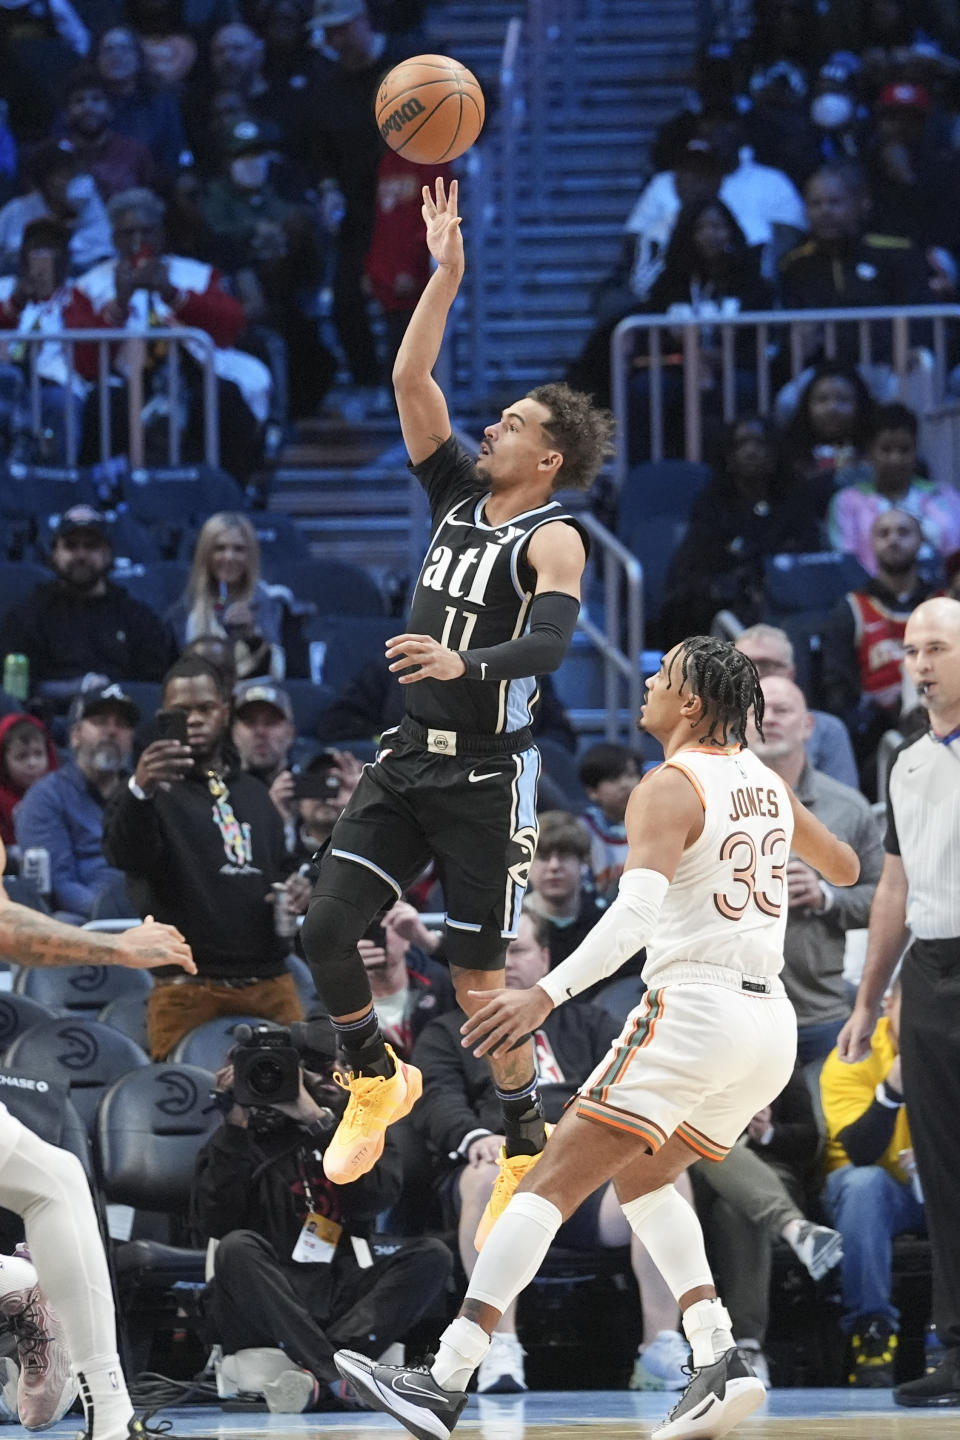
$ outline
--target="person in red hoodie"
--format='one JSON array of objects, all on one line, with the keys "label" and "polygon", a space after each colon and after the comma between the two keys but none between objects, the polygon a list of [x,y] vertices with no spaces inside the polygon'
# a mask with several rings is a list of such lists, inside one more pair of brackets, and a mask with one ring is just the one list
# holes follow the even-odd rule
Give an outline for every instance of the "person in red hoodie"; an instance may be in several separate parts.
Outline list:
[{"label": "person in red hoodie", "polygon": [[30,787],[47,773],[59,767],[56,749],[43,723],[33,715],[16,713],[5,716],[0,722],[0,839],[8,846],[16,844],[13,817],[14,811]]},{"label": "person in red hoodie", "polygon": [[430,275],[431,264],[421,212],[423,186],[433,186],[437,176],[448,186],[454,172],[450,164],[419,165],[387,149],[378,165],[374,231],[365,264],[367,281],[384,314],[387,348],[387,368],[391,369],[409,320]]}]

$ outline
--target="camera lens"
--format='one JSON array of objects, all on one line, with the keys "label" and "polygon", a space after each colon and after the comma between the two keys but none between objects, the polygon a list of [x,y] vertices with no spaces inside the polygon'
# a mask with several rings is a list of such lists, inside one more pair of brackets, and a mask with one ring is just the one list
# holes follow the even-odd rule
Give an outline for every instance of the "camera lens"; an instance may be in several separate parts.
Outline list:
[{"label": "camera lens", "polygon": [[247,1079],[249,1089],[264,1099],[270,1098],[283,1088],[287,1078],[286,1070],[276,1061],[267,1057],[261,1057],[251,1066]]}]

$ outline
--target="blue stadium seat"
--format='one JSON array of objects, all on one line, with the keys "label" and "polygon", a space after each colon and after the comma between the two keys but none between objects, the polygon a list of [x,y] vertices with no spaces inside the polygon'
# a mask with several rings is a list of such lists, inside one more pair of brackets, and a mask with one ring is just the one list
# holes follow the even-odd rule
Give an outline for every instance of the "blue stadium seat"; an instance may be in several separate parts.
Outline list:
[{"label": "blue stadium seat", "polygon": [[191,522],[205,513],[204,490],[197,467],[181,467],[135,471],[124,485],[124,500],[131,516],[148,525],[166,521]]},{"label": "blue stadium seat", "polygon": [[78,467],[52,467],[14,464],[4,468],[0,481],[0,515],[32,517],[65,510],[76,504],[99,506],[99,497],[89,471]]},{"label": "blue stadium seat", "polygon": [[72,1017],[54,1019],[32,1026],[17,1037],[7,1049],[3,1062],[6,1067],[25,1074],[67,1085],[72,1101],[88,1128],[92,1127],[100,1097],[109,1085],[131,1070],[149,1064],[148,1057],[137,1044],[119,1031],[92,1019]]},{"label": "blue stadium seat", "polygon": [[618,534],[622,537],[634,534],[639,526],[652,517],[669,516],[686,521],[694,498],[712,478],[711,467],[702,463],[683,460],[646,461],[630,468],[618,498]]},{"label": "blue stadium seat", "polygon": [[0,1053],[7,1049],[20,1034],[35,1025],[57,1018],[59,1013],[25,996],[11,992],[0,993]]},{"label": "blue stadium seat", "polygon": [[282,683],[282,687],[289,694],[293,708],[296,731],[299,736],[312,739],[316,734],[320,715],[333,701],[336,692],[328,686],[319,684],[309,679],[285,679]]},{"label": "blue stadium seat", "polygon": [[162,617],[171,605],[179,599],[184,592],[190,568],[187,563],[177,560],[157,560],[139,566],[129,574],[114,573],[113,579],[125,588],[132,597],[147,605],[158,615]]},{"label": "blue stadium seat", "polygon": [[389,618],[322,615],[307,621],[304,626],[304,635],[309,644],[311,678],[338,692],[366,662],[374,659],[382,661],[386,641],[403,626],[396,617]]},{"label": "blue stadium seat", "polygon": [[14,983],[14,991],[62,1014],[94,1017],[113,999],[126,994],[145,994],[152,989],[153,981],[148,972],[116,966],[85,966],[49,968],[23,966],[19,971]]},{"label": "blue stadium seat", "polygon": [[252,1026],[267,1025],[279,1029],[270,1022],[254,1016],[240,1015],[219,1017],[197,1027],[186,1035],[176,1044],[169,1057],[170,1061],[179,1065],[197,1065],[214,1073],[226,1063],[227,1053],[236,1042],[235,1033],[238,1026],[244,1024]]},{"label": "blue stadium seat", "polygon": [[687,519],[660,513],[639,521],[634,530],[625,537],[624,543],[641,562],[643,569],[644,621],[648,628],[658,619],[662,607],[670,564],[674,553],[684,537]]},{"label": "blue stadium seat", "polygon": [[854,556],[831,551],[813,553],[777,554],[764,560],[764,586],[770,614],[776,616],[788,613],[814,610],[827,612],[849,591],[860,588],[870,578]]},{"label": "blue stadium seat", "polygon": [[[149,1055],[146,1008],[148,992],[140,994],[131,994],[119,996],[104,1007],[97,1016],[98,1021],[119,1031],[139,1045]],[[0,1016],[2,1016],[2,1000],[0,1000]]]},{"label": "blue stadium seat", "polygon": [[382,616],[385,610],[384,597],[379,587],[367,571],[360,566],[337,560],[323,559],[288,563],[272,577],[275,582],[288,586],[298,600],[310,602],[316,606],[316,613],[364,616]]},{"label": "blue stadium seat", "polygon": [[249,517],[256,533],[260,549],[263,577],[273,583],[287,583],[285,577],[291,564],[309,562],[311,558],[308,545],[303,533],[291,518],[285,515],[271,512],[262,512]]}]

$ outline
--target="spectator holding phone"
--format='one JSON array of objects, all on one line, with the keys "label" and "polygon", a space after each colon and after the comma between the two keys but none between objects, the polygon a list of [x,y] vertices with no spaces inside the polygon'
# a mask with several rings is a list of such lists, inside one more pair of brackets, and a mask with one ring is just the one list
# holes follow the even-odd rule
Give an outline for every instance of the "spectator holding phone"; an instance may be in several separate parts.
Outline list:
[{"label": "spectator holding phone", "polygon": [[167,673],[158,723],[161,737],[145,747],[131,780],[113,797],[104,821],[104,848],[109,858],[125,872],[137,911],[168,920],[190,939],[198,971],[182,986],[177,975],[159,970],[148,1004],[148,1032],[153,1058],[165,1059],[181,1037],[200,1024],[221,1015],[252,1015],[286,1024],[303,1017],[293,978],[284,967],[290,939],[275,932],[271,885],[284,881],[289,872],[282,820],[262,783],[241,770],[229,738],[230,694],[220,671],[200,656],[182,656]]},{"label": "spectator holding phone", "polygon": [[320,752],[296,776],[290,771],[283,772],[274,783],[272,793],[275,804],[285,803],[297,809],[299,820],[297,858],[307,860],[328,840],[338,817],[352,795],[360,777],[362,767],[354,755],[348,751],[329,749]]}]

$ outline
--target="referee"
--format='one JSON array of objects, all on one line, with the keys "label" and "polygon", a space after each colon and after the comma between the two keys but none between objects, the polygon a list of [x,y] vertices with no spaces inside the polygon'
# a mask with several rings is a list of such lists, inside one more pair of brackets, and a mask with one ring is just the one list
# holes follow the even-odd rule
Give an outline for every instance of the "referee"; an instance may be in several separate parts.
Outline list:
[{"label": "referee", "polygon": [[894,1400],[904,1406],[960,1406],[960,1013],[960,602],[936,597],[920,605],[908,620],[904,640],[906,669],[930,718],[930,729],[898,751],[889,776],[885,864],[871,909],[867,958],[854,1009],[838,1040],[839,1058],[853,1064],[868,1054],[881,1000],[906,944],[912,940],[903,964],[900,1043],[903,1062],[903,1095],[884,1084],[878,1088],[877,1104],[890,1108],[908,1107],[918,1173],[924,1195],[934,1274],[934,1319],[945,1352],[933,1373],[895,1388]]}]

